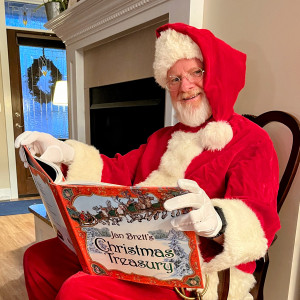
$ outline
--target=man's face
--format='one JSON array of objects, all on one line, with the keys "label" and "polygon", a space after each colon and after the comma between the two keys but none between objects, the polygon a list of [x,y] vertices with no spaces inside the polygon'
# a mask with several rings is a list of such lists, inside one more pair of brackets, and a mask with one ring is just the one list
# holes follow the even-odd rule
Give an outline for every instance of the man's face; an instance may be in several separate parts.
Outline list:
[{"label": "man's face", "polygon": [[203,89],[203,74],[198,73],[201,68],[203,71],[203,64],[198,58],[191,59],[182,59],[177,61],[169,70],[167,74],[167,81],[180,79],[180,84],[177,83],[172,87],[169,90],[173,106],[176,112],[177,119],[184,124],[193,127],[198,126],[205,122],[211,115],[211,109]]}]

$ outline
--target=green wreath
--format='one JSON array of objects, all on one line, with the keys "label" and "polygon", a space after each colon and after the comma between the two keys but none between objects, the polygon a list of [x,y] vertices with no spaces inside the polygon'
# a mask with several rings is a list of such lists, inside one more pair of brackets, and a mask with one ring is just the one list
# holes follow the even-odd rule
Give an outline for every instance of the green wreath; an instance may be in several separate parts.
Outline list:
[{"label": "green wreath", "polygon": [[[33,97],[34,101],[41,103],[45,103],[46,104],[52,101],[52,96],[54,92],[55,82],[62,79],[62,75],[58,68],[54,64],[50,59],[45,58],[45,56],[41,56],[40,58],[34,59],[32,65],[27,69],[28,87],[30,92]],[[38,87],[38,83],[41,77],[44,76],[42,68],[46,67],[47,71],[50,72],[51,79],[49,84],[50,92],[46,93]]]}]

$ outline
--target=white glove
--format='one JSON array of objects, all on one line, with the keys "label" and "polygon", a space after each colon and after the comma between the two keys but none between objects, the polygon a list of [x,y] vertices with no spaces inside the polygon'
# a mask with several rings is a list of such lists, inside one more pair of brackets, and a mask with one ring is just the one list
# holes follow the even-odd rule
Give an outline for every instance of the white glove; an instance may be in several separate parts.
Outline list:
[{"label": "white glove", "polygon": [[[70,146],[63,142],[46,133],[38,132],[25,131],[15,139],[15,147],[18,148],[21,146],[27,146],[30,151],[33,155],[40,154],[42,159],[58,164],[61,163],[69,164],[73,161],[74,155],[74,149]],[[24,151],[21,147],[20,150],[20,157],[23,162],[25,167],[28,167]]]},{"label": "white glove", "polygon": [[222,221],[219,215],[216,211],[210,199],[204,191],[205,190],[201,189],[195,181],[186,179],[178,179],[178,186],[183,189],[190,191],[190,193],[175,197],[166,201],[164,204],[165,209],[169,211],[185,208],[191,207],[195,209],[187,213],[175,218],[171,222],[172,226],[177,230],[186,231],[194,231],[197,235],[205,237],[214,237],[218,234],[222,227]]}]

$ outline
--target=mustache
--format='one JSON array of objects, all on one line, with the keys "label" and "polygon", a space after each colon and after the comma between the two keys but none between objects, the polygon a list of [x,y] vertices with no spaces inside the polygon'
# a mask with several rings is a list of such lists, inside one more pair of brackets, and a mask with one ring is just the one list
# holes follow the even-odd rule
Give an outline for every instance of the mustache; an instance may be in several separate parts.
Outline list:
[{"label": "mustache", "polygon": [[183,92],[181,95],[181,99],[189,99],[194,97],[202,93],[204,93],[203,89],[199,88],[197,88],[190,91],[186,92]]}]

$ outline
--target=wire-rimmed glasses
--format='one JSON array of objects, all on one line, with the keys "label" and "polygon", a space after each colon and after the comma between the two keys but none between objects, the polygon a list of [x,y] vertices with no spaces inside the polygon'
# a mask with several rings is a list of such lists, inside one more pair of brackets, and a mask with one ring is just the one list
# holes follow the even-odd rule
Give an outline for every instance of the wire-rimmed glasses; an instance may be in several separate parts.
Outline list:
[{"label": "wire-rimmed glasses", "polygon": [[201,68],[193,68],[195,69],[191,69],[186,75],[182,76],[176,76],[170,75],[167,82],[166,87],[169,91],[173,91],[177,90],[180,86],[183,78],[186,78],[189,82],[194,83],[198,81],[203,77],[204,70]]}]

